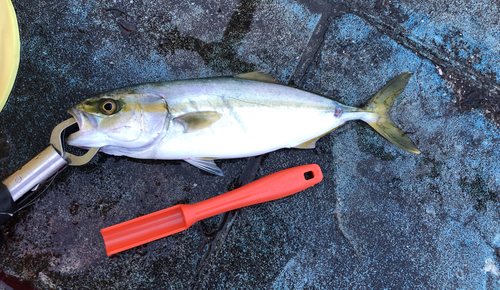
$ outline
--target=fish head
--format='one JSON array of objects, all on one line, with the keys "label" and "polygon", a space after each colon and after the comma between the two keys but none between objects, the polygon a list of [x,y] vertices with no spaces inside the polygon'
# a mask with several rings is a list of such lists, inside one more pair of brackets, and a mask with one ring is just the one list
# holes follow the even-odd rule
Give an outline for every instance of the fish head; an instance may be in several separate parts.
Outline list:
[{"label": "fish head", "polygon": [[96,97],[90,98],[72,107],[68,111],[76,120],[79,127],[79,131],[70,135],[67,140],[68,145],[84,148],[111,146],[130,149],[134,149],[146,146],[156,140],[166,130],[168,119],[168,113],[166,101],[162,96],[144,93],[136,93],[132,91],[106,93]]}]

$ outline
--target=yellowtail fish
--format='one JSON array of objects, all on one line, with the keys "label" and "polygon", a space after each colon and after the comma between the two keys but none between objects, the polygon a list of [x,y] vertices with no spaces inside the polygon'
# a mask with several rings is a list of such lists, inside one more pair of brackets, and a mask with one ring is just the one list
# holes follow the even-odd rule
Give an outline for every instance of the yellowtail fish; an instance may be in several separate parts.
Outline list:
[{"label": "yellowtail fish", "polygon": [[350,120],[363,120],[396,146],[411,153],[421,153],[414,144],[392,121],[389,114],[394,101],[408,83],[411,73],[403,73],[390,81],[362,108],[350,107],[324,96],[280,84],[264,73],[252,72],[229,77],[220,77],[150,83],[113,90],[83,101],[69,110],[78,123],[79,131],[69,136],[67,143],[81,148],[100,147],[102,152],[113,155],[144,159],[184,160],[201,169],[217,175],[224,175],[213,160],[254,156],[284,148],[313,149],[317,140]]}]

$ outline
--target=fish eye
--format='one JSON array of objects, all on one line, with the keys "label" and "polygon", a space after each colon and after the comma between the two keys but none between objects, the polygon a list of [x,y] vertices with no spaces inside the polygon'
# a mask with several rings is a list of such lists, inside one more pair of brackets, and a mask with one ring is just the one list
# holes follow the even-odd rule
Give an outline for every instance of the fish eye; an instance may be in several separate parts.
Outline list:
[{"label": "fish eye", "polygon": [[106,99],[102,101],[100,105],[100,110],[103,114],[110,115],[116,112],[117,112],[118,107],[116,101],[112,99]]}]

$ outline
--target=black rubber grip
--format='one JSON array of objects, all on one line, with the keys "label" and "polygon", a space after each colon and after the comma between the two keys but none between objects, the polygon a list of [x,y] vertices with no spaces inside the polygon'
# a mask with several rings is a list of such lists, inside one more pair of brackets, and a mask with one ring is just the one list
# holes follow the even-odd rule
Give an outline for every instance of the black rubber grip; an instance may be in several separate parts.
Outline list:
[{"label": "black rubber grip", "polygon": [[[4,224],[14,213],[18,208],[16,204],[13,200],[11,195],[7,187],[2,183],[0,183],[0,226]],[[4,238],[0,231],[0,245],[1,247],[4,243]]]},{"label": "black rubber grip", "polygon": [[7,187],[2,183],[0,183],[0,225],[3,225],[12,215],[18,208],[14,201],[13,200],[11,195]]}]

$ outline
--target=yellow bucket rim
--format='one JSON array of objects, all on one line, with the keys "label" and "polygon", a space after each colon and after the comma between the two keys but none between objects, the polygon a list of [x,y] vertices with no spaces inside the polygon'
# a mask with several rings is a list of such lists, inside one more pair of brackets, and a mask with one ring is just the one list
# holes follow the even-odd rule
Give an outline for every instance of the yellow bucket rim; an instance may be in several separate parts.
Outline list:
[{"label": "yellow bucket rim", "polygon": [[9,96],[15,80],[19,65],[20,57],[20,42],[18,25],[15,10],[10,0],[0,0],[0,111],[2,110]]}]

